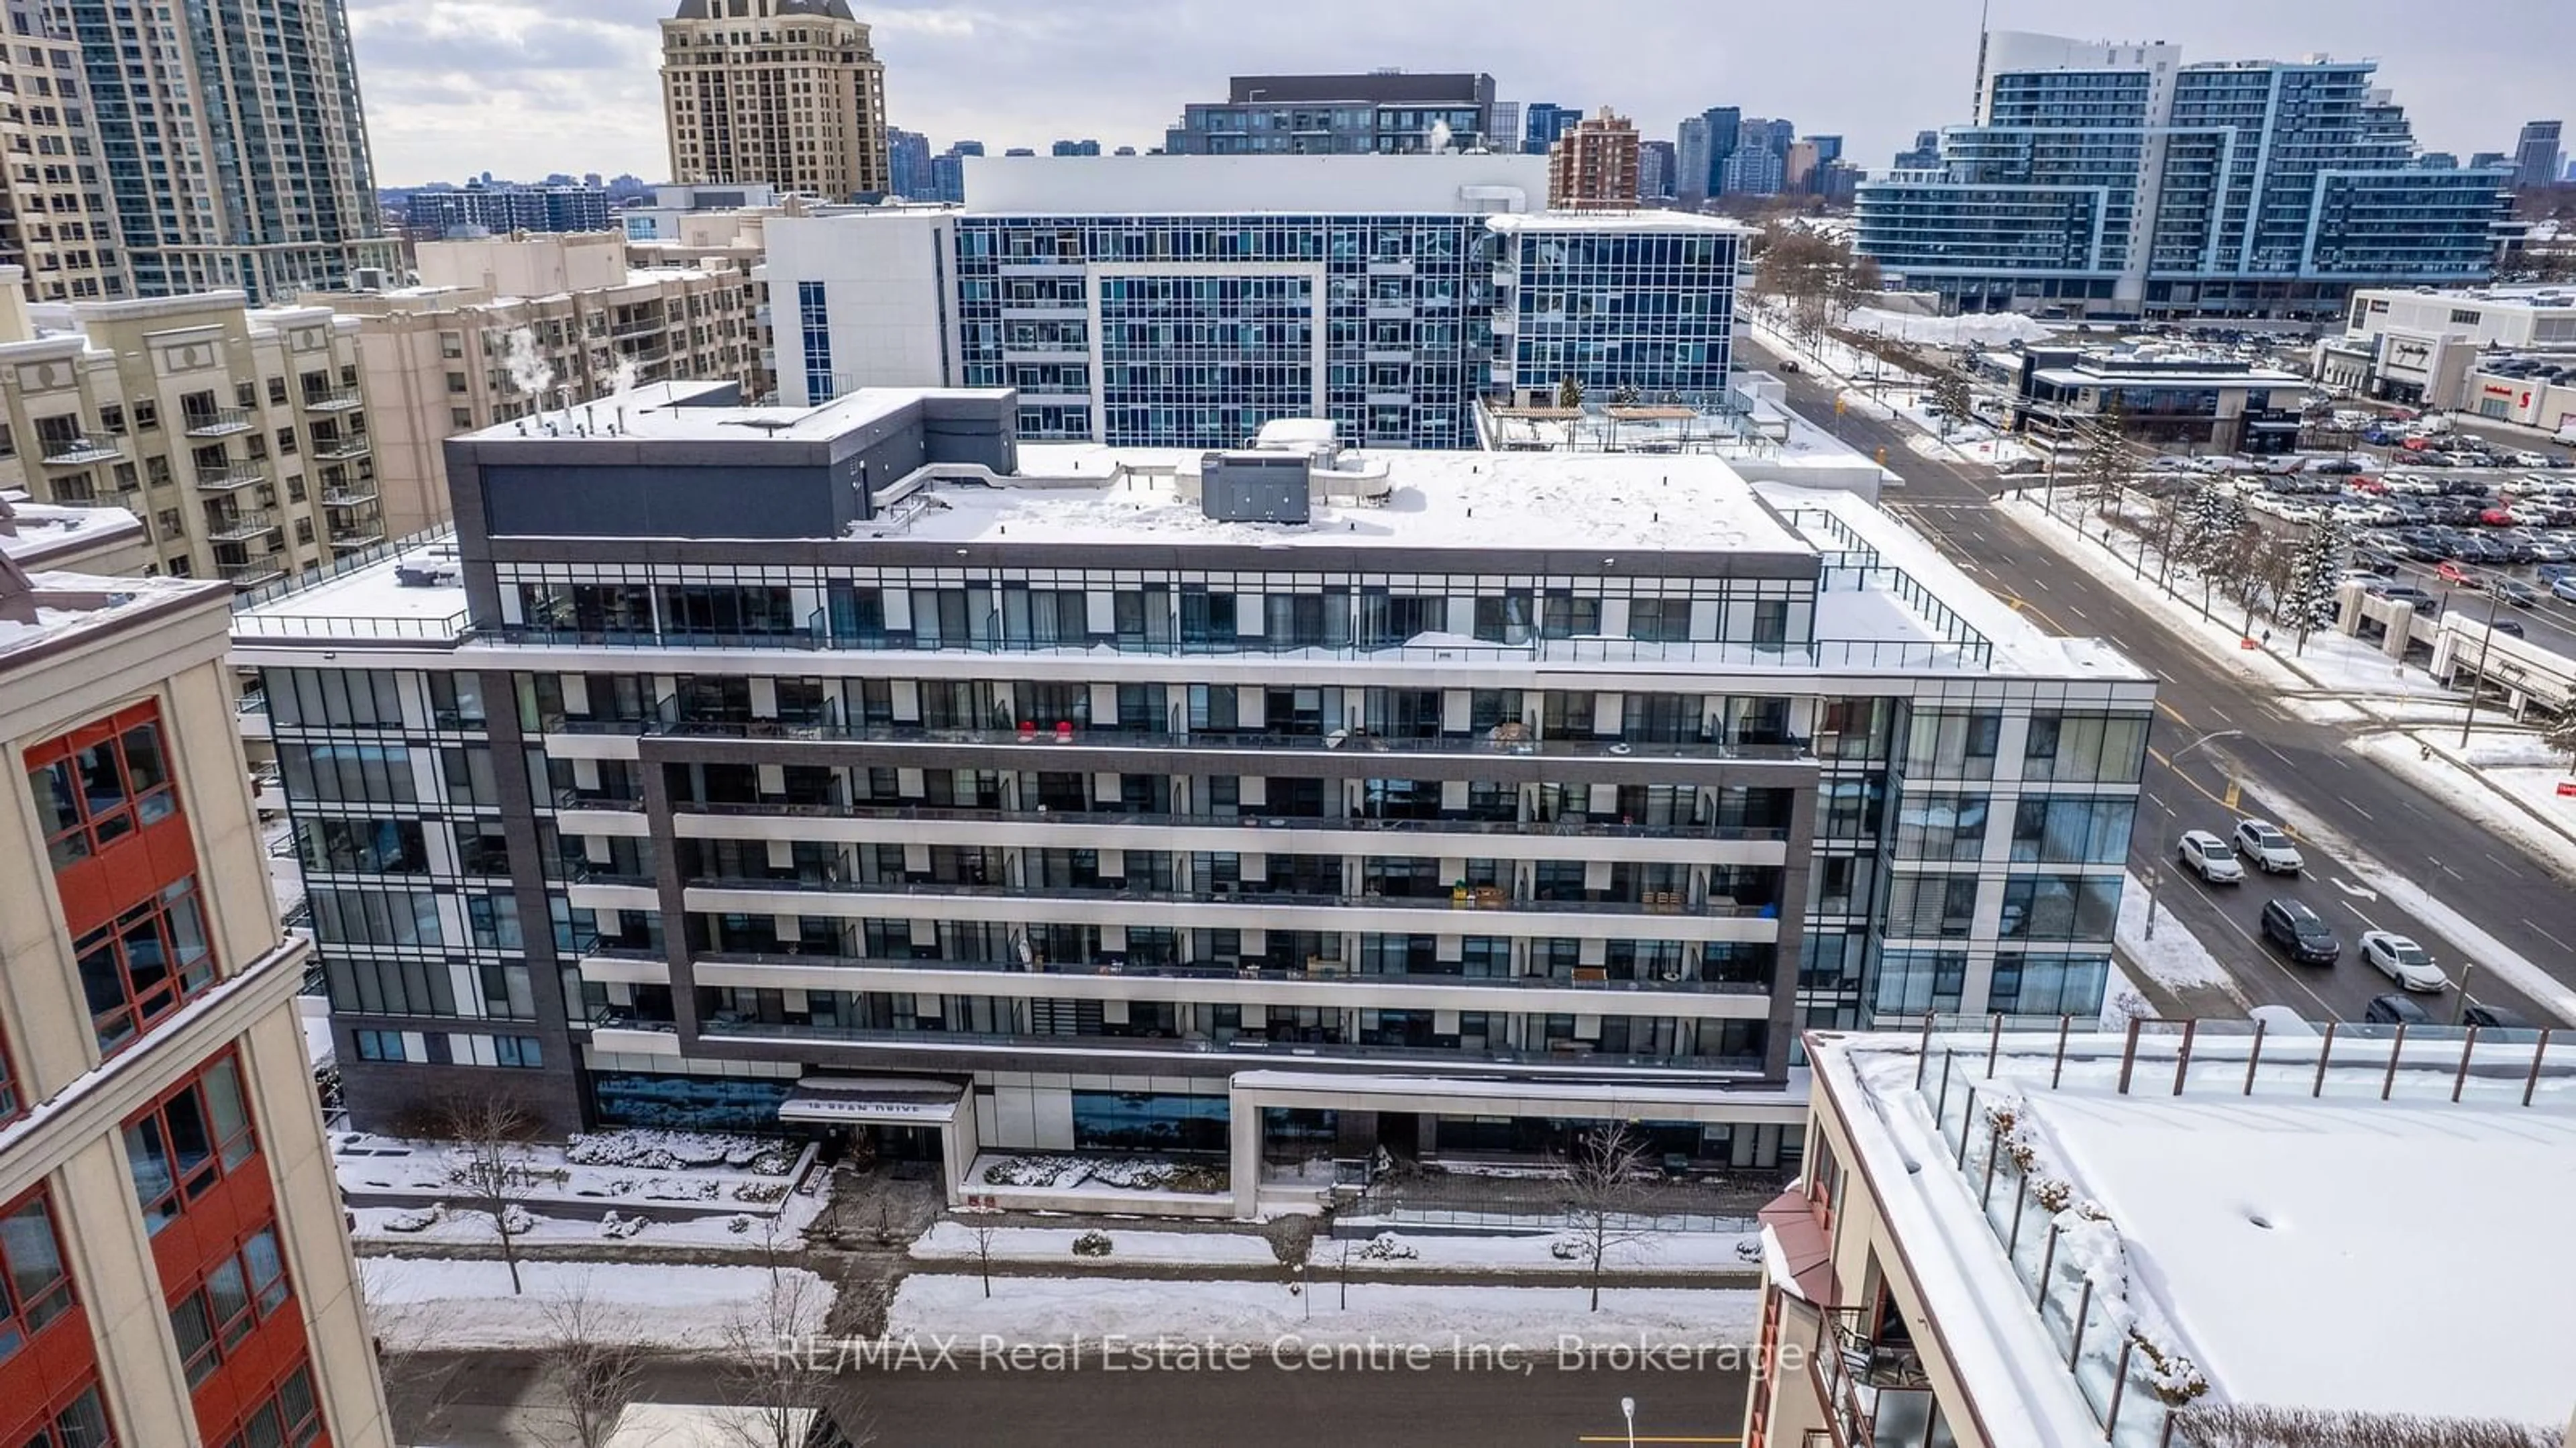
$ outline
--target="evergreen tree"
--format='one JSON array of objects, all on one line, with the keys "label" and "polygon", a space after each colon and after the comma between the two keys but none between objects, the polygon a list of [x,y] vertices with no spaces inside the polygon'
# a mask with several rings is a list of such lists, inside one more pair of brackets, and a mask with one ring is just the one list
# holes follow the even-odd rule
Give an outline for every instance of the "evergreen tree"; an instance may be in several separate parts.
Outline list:
[{"label": "evergreen tree", "polygon": [[2545,744],[2555,752],[2570,759],[2572,768],[2576,768],[2576,706],[2563,708],[2542,733]]},{"label": "evergreen tree", "polygon": [[2172,549],[2176,560],[2200,571],[2202,586],[2201,612],[2208,615],[2212,590],[2236,539],[2251,527],[2251,521],[2240,499],[2224,485],[2206,481],[2182,501]]},{"label": "evergreen tree", "polygon": [[2282,627],[2293,630],[2299,651],[2312,632],[2333,626],[2339,608],[2338,577],[2346,562],[2347,542],[2343,527],[2329,518],[2309,525],[2293,546],[2279,599],[2273,614]]}]

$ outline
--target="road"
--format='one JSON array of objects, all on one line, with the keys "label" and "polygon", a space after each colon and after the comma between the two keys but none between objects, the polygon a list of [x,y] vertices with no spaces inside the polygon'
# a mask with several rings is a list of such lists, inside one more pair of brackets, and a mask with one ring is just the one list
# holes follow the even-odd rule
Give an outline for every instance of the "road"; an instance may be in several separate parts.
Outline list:
[{"label": "road", "polygon": [[[2270,693],[2220,666],[2078,566],[2023,532],[1993,507],[1994,475],[1924,457],[1909,450],[1910,424],[1868,418],[1857,408],[1835,419],[1833,385],[1803,374],[1786,376],[1790,405],[1865,452],[1884,446],[1888,464],[1906,483],[1887,500],[1975,578],[2057,634],[2106,638],[2163,681],[2131,864],[2142,879],[2164,871],[2160,902],[2186,923],[2232,973],[2251,1004],[2282,1004],[2311,1019],[2358,1020],[2369,999],[2394,987],[2357,958],[2357,936],[2364,929],[2388,929],[2417,938],[2456,979],[2476,955],[2449,934],[2376,895],[2354,864],[2311,840],[2301,841],[2308,868],[2303,874],[2211,888],[2172,869],[2179,832],[2195,826],[2226,834],[2238,815],[2280,819],[2274,803],[2283,799],[2401,879],[2412,881],[2564,986],[2576,984],[2576,906],[2569,881],[2424,791],[2351,752],[2344,729],[2310,722],[2279,708]],[[2263,902],[2276,894],[2306,901],[2337,927],[2347,949],[2335,967],[2299,967],[2262,943],[2256,931]],[[2546,1010],[2483,971],[2469,983],[2475,997],[2546,1024],[2571,1024],[2566,1012]],[[2215,742],[2174,766],[2170,756],[2207,732],[2231,729],[2246,737]],[[2438,1020],[2450,1021],[2460,1002],[2456,991],[2423,1002]],[[1767,356],[1760,343],[1740,332],[1739,342]]]},{"label": "road", "polygon": [[[1528,1373],[1455,1370],[1445,1354],[1421,1370],[1284,1371],[1267,1365],[1244,1371],[1167,1372],[1145,1376],[1101,1371],[1096,1362],[1080,1371],[877,1370],[834,1380],[834,1401],[857,1403],[874,1436],[856,1435],[876,1448],[1118,1448],[1171,1444],[1222,1444],[1229,1448],[1413,1448],[1470,1441],[1495,1448],[1564,1448],[1629,1442],[1619,1400],[1635,1400],[1637,1444],[1733,1445],[1739,1442],[1749,1381],[1743,1371],[1585,1368],[1561,1372],[1549,1356]],[[416,1355],[400,1363],[401,1378],[415,1389],[408,1403],[396,1384],[398,1437],[466,1448],[511,1448],[537,1441],[552,1424],[542,1369],[532,1352]],[[715,1403],[730,1397],[725,1372],[702,1361],[664,1359],[648,1367],[640,1397],[660,1402]]]}]

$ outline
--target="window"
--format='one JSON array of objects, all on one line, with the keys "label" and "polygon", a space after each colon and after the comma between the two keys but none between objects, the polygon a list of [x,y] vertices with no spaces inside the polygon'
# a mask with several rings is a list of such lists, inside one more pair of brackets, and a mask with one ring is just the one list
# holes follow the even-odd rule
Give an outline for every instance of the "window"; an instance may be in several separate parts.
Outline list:
[{"label": "window", "polygon": [[2024,779],[2077,783],[2134,783],[2140,780],[2150,716],[2142,714],[2033,714],[2030,723],[2022,775]]},{"label": "window", "polygon": [[74,942],[78,968],[99,1046],[104,1052],[121,1049],[146,1029],[213,984],[215,963],[206,932],[193,875],[163,888],[155,897],[128,909],[111,922],[87,933]]},{"label": "window", "polygon": [[1967,958],[1964,953],[1919,951],[1888,951],[1882,955],[1868,993],[1871,1008],[1879,1017],[1955,1013],[1959,1008],[1964,988]]},{"label": "window", "polygon": [[195,1077],[125,1124],[123,1134],[138,1201],[149,1230],[155,1234],[256,1154],[257,1146],[242,1093],[238,1060],[227,1055],[212,1062]]},{"label": "window", "polygon": [[91,856],[140,827],[157,823],[177,812],[178,802],[155,722],[148,719],[118,729],[122,716],[104,729],[94,727],[28,751],[28,777],[47,838],[49,857],[57,870]]},{"label": "window", "polygon": [[2017,806],[2011,856],[2014,861],[2062,864],[2116,864],[2126,858],[2136,807],[2134,798],[2055,798],[2027,797]]},{"label": "window", "polygon": [[170,1302],[169,1318],[191,1388],[201,1387],[241,1346],[254,1328],[277,1312],[292,1296],[274,1224],[253,1231],[236,1252],[227,1254],[205,1270]]},{"label": "window", "polygon": [[1914,859],[1972,861],[1983,853],[1989,810],[1989,796],[1981,794],[1937,794],[1919,797],[1909,792],[1898,808],[1896,851],[1899,858]]},{"label": "window", "polygon": [[1642,641],[1683,642],[1690,638],[1691,604],[1688,599],[1649,599],[1639,598],[1630,603],[1630,638]]},{"label": "window", "polygon": [[2100,955],[2047,956],[2000,950],[1995,965],[1988,1010],[1996,1014],[2035,1016],[2078,1015],[2098,1017],[2107,985],[2109,961]]},{"label": "window", "polygon": [[221,1440],[222,1448],[300,1448],[322,1440],[323,1430],[308,1367],[300,1359],[279,1383],[275,1391],[240,1420],[239,1430]]},{"label": "window", "polygon": [[[39,1421],[23,1448],[116,1448],[116,1439],[109,1423],[98,1388],[93,1384],[82,1389],[46,1422]],[[13,1443],[10,1448],[23,1447]]]},{"label": "window", "polygon": [[381,1062],[400,1062],[412,1059],[405,1051],[405,1033],[399,1031],[362,1029],[354,1032],[355,1044],[361,1060]]},{"label": "window", "polygon": [[2046,875],[2008,879],[2005,885],[2000,934],[2005,939],[2110,941],[2117,912],[2122,880],[2115,876],[2098,877]]},{"label": "window", "polygon": [[1885,927],[1890,938],[1960,938],[1968,936],[1976,906],[1977,882],[1973,876],[1901,875],[1892,880]]},{"label": "window", "polygon": [[2000,713],[1924,711],[1916,713],[1910,721],[1903,772],[1915,776],[1974,779],[1992,778],[2001,725]]},{"label": "window", "polygon": [[41,1188],[0,1216],[0,1362],[5,1362],[41,1330],[74,1306],[73,1290],[46,1199]]}]

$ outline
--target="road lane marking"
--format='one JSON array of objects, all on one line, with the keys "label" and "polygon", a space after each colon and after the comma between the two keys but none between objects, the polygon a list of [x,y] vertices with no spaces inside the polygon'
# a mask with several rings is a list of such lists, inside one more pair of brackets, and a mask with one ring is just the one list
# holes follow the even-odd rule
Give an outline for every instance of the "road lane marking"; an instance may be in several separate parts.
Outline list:
[{"label": "road lane marking", "polygon": [[2527,918],[2521,922],[2563,950],[2576,952],[2576,946],[2572,946],[2549,931],[2538,926]]},{"label": "road lane marking", "polygon": [[2345,906],[2371,930],[2375,931],[2380,928],[2372,919],[2349,901],[2344,901]]},{"label": "road lane marking", "polygon": [[2345,796],[2338,795],[2334,796],[2347,807],[2367,821],[2375,822],[2375,818],[2367,811],[2363,809]]}]

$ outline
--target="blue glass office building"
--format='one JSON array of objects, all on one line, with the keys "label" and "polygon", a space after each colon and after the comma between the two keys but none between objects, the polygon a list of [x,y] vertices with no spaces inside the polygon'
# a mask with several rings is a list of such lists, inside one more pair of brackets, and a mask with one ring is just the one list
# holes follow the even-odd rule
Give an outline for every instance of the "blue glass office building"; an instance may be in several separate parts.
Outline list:
[{"label": "blue glass office building", "polygon": [[1943,132],[1937,168],[1900,172],[1859,187],[1859,250],[1878,259],[1891,284],[1937,292],[1959,310],[2059,310],[2071,315],[2337,315],[2355,285],[2467,284],[2488,276],[2511,170],[2427,165],[2419,157],[2404,112],[2373,89],[2374,63],[2329,61],[2182,63],[2177,47],[2093,44],[2004,32],[1988,38],[1975,123]]}]

